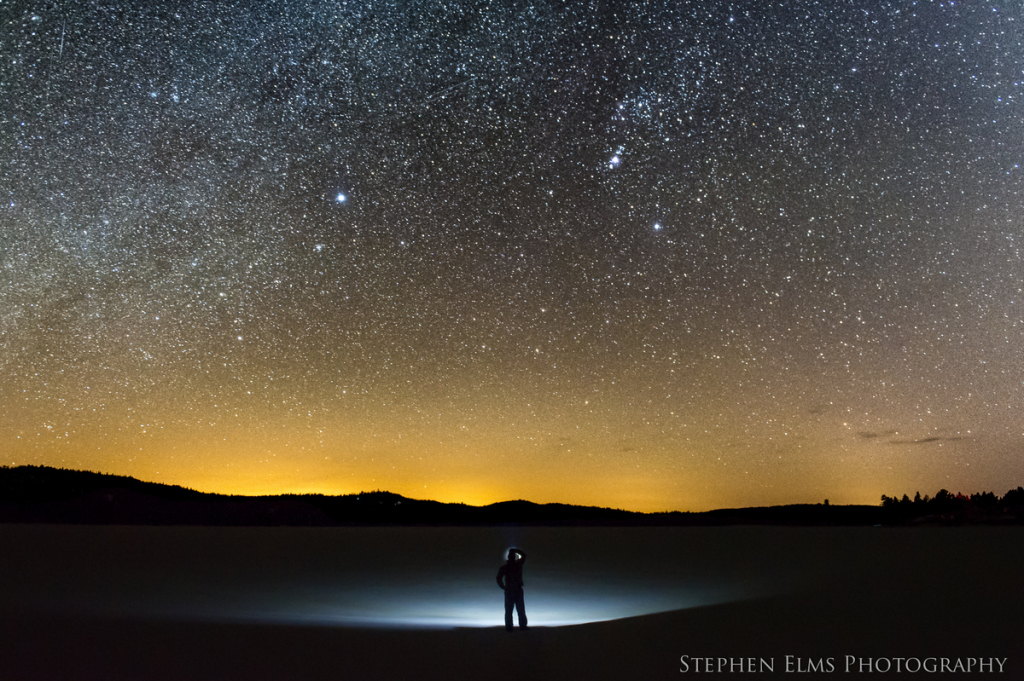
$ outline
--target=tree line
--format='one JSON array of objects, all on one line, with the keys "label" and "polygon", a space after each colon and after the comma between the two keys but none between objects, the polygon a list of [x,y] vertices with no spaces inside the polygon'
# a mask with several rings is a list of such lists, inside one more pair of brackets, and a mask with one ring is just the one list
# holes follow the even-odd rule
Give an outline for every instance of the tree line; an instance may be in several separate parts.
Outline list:
[{"label": "tree line", "polygon": [[882,506],[891,518],[896,519],[920,518],[931,517],[942,520],[959,521],[975,521],[1008,520],[1024,518],[1024,487],[1019,486],[1008,491],[1001,498],[992,492],[977,492],[972,494],[952,493],[945,489],[939,490],[933,497],[923,496],[918,491],[912,500],[906,493],[901,497],[881,495]]}]

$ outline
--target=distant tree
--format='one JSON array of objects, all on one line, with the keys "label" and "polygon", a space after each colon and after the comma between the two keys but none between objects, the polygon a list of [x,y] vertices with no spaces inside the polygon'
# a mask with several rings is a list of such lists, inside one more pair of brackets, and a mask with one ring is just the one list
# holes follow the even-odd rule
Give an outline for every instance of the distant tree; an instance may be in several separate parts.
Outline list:
[{"label": "distant tree", "polygon": [[967,507],[967,498],[962,495],[954,495],[945,489],[941,489],[932,500],[930,507],[936,512],[942,514],[948,514]]},{"label": "distant tree", "polygon": [[914,498],[913,502],[915,505],[919,505],[922,503],[922,499],[919,491],[917,491]]},{"label": "distant tree", "polygon": [[1018,488],[1007,492],[1002,499],[1002,503],[1007,506],[1020,506],[1024,505],[1024,487],[1017,486]]},{"label": "distant tree", "polygon": [[984,508],[991,508],[997,506],[998,499],[993,492],[982,492],[980,493],[971,494],[970,501],[972,505]]}]

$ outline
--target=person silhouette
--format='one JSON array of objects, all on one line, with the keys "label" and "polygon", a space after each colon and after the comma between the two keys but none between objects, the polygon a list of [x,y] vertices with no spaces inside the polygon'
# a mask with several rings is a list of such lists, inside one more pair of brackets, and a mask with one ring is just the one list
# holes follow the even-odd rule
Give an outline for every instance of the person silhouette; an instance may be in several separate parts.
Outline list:
[{"label": "person silhouette", "polygon": [[527,619],[524,606],[524,597],[522,572],[525,555],[521,550],[512,547],[508,552],[506,563],[500,567],[496,577],[498,585],[505,591],[505,625],[507,631],[513,631],[513,607],[517,610],[520,629],[527,629]]}]

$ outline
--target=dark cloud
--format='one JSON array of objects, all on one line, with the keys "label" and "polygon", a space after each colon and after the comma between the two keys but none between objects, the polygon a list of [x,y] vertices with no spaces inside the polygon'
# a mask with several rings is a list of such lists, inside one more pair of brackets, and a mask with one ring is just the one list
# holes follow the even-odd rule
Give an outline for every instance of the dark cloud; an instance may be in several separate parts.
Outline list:
[{"label": "dark cloud", "polygon": [[910,439],[890,440],[888,444],[899,445],[917,445],[928,444],[938,442],[949,442],[962,440],[962,437],[945,437],[934,436],[918,439]]}]

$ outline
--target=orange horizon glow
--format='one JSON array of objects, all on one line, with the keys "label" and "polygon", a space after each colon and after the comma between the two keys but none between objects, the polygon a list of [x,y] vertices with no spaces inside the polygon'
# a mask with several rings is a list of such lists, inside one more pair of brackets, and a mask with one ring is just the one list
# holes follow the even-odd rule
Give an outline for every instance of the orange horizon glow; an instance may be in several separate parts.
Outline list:
[{"label": "orange horizon glow", "polygon": [[[557,441],[487,449],[455,434],[447,445],[413,437],[378,442],[376,436],[351,433],[336,438],[317,427],[312,442],[307,431],[283,442],[236,431],[228,438],[220,431],[200,433],[190,429],[185,439],[163,432],[118,440],[111,437],[93,444],[83,438],[51,436],[48,449],[39,446],[43,433],[29,435],[24,432],[6,441],[7,465],[33,464],[94,471],[185,487],[207,493],[249,496],[289,494],[347,495],[380,490],[412,498],[480,506],[511,500],[593,506],[644,512],[687,511],[809,503],[878,505],[881,494],[932,493],[938,490],[1006,492],[998,484],[965,474],[959,481],[928,473],[910,459],[903,462],[907,469],[883,475],[863,461],[890,461],[898,446],[858,438],[823,474],[806,470],[815,459],[833,456],[837,442],[828,436],[806,441],[788,461],[778,453],[772,467],[736,466],[735,474],[725,465],[680,470],[667,463],[662,471],[641,469],[624,451],[620,459],[599,442],[579,444],[579,452],[563,451],[556,461]],[[712,443],[697,444],[688,459],[719,460],[736,446],[714,448]],[[934,453],[947,449],[951,457],[961,456],[968,445],[961,441],[922,444]],[[650,463],[677,461],[658,449],[665,443],[649,443],[643,459]]]}]

